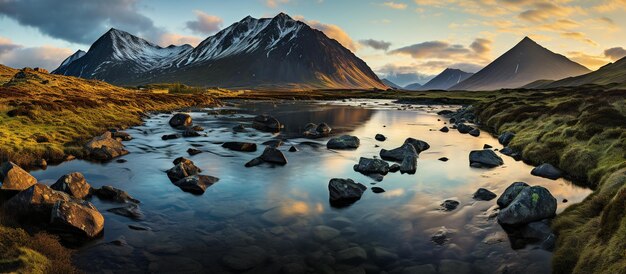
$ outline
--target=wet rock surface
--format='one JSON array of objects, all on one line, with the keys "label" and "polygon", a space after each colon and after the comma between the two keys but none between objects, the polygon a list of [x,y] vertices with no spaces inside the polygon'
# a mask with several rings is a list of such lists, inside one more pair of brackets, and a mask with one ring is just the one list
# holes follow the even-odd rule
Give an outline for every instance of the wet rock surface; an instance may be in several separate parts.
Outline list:
[{"label": "wet rock surface", "polygon": [[327,148],[330,149],[355,149],[359,147],[360,143],[359,137],[347,135],[343,135],[335,138],[330,139],[327,143]]},{"label": "wet rock surface", "polygon": [[91,186],[87,182],[85,178],[82,174],[78,172],[74,172],[69,174],[63,175],[55,184],[51,185],[51,189],[64,192],[74,197],[79,199],[83,199],[91,194]]},{"label": "wet rock surface", "polygon": [[486,150],[481,150],[471,151],[469,155],[469,160],[470,164],[474,167],[482,167],[491,168],[499,166],[504,164],[503,160],[497,155],[493,151],[485,149]]},{"label": "wet rock surface", "polygon": [[367,187],[360,183],[355,182],[351,179],[343,179],[335,178],[330,180],[328,185],[329,193],[329,199],[332,205],[338,206],[342,206],[349,205],[359,200],[363,194]]},{"label": "wet rock surface", "polygon": [[95,137],[90,141],[84,145],[84,148],[88,157],[95,160],[106,161],[110,160],[114,158],[128,154],[128,150],[124,149],[124,145],[119,141],[112,137],[112,133],[107,131],[100,136]]},{"label": "wet rock surface", "polygon": [[519,184],[514,184],[505,191],[506,196],[503,200],[498,200],[501,209],[498,215],[498,222],[507,225],[521,225],[536,221],[554,217],[556,213],[557,204],[556,200],[546,188],[539,186],[526,186]]},{"label": "wet rock surface", "polygon": [[20,191],[28,188],[37,183],[37,180],[27,172],[15,164],[11,162],[4,162],[0,167],[0,180],[2,184],[0,187],[0,189],[7,190],[13,190]]},{"label": "wet rock surface", "polygon": [[544,163],[532,169],[531,174],[537,176],[555,180],[561,177],[562,175],[562,171],[556,168],[550,164],[548,163]]},{"label": "wet rock surface", "polygon": [[370,174],[374,173],[384,175],[389,172],[389,164],[383,160],[361,157],[358,164],[354,165],[354,170],[361,173],[366,174]]}]

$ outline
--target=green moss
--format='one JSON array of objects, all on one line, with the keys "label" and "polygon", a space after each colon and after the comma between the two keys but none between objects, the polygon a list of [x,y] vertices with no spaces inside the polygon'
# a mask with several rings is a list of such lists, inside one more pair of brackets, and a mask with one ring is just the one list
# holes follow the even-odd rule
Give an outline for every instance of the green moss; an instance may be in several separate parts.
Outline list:
[{"label": "green moss", "polygon": [[539,194],[535,193],[533,193],[532,196],[532,201],[534,207],[538,202],[539,198]]}]

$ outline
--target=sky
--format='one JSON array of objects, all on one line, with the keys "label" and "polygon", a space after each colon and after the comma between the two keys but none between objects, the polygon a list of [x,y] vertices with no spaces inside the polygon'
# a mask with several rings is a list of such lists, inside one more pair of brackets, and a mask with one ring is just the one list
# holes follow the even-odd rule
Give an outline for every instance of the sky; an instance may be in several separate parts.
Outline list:
[{"label": "sky", "polygon": [[194,46],[206,38],[249,15],[256,18],[271,17],[283,12],[320,30],[352,51],[363,60],[382,78],[387,78],[401,85],[417,82],[422,84],[446,68],[457,68],[470,72],[476,72],[527,36],[547,48],[594,70],[626,55],[626,15],[626,0],[551,0],[394,0],[218,0],[177,0],[67,0],[61,1],[39,0],[0,0],[0,63],[18,68],[26,66],[54,69],[68,56],[80,49],[87,50],[94,41],[112,27],[126,31],[163,46],[188,43]]}]

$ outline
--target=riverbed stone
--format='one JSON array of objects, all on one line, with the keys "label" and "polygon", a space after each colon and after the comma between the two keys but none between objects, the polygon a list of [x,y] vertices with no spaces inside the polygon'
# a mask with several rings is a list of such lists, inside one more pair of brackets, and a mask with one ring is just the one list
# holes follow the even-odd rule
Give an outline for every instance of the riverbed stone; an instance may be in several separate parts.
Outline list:
[{"label": "riverbed stone", "polygon": [[216,183],[220,179],[215,177],[206,175],[193,175],[181,179],[173,183],[174,185],[178,186],[182,190],[190,193],[199,195],[205,193],[206,189]]},{"label": "riverbed stone", "polygon": [[410,137],[405,140],[404,144],[411,144],[415,149],[415,150],[418,154],[430,148],[430,146],[427,142],[413,138],[410,138]]},{"label": "riverbed stone", "polygon": [[121,207],[117,207],[108,209],[106,211],[122,216],[137,220],[143,218],[143,214],[140,209],[138,205],[133,203],[129,203]]},{"label": "riverbed stone", "polygon": [[347,135],[343,135],[338,137],[332,138],[327,142],[327,148],[330,149],[355,149],[359,147],[360,143],[359,137]]},{"label": "riverbed stone", "polygon": [[84,201],[80,202],[62,200],[58,200],[54,205],[51,214],[51,226],[56,230],[61,230],[86,236],[90,238],[96,237],[103,231],[104,225],[104,218],[92,204]]},{"label": "riverbed stone", "polygon": [[108,131],[103,134],[95,137],[90,141],[84,145],[84,149],[90,158],[95,160],[106,161],[110,160],[114,158],[128,154],[128,151],[124,149],[124,145],[119,141],[112,137],[112,133]]},{"label": "riverbed stone", "polygon": [[372,251],[372,256],[377,263],[383,265],[387,265],[395,262],[399,259],[398,255],[392,252],[387,249],[380,247],[374,247]]},{"label": "riverbed stone", "polygon": [[248,246],[246,247],[238,247],[234,248],[225,254],[221,259],[221,263],[225,266],[233,270],[240,271],[245,271],[261,265],[265,263],[268,258],[267,252],[258,246]]},{"label": "riverbed stone", "polygon": [[37,183],[18,193],[3,204],[4,211],[8,214],[13,214],[19,217],[28,217],[29,221],[38,222],[46,222],[50,220],[51,212],[53,207],[57,201],[68,201],[71,199],[69,195],[63,192],[54,190],[43,184]]},{"label": "riverbed stone", "polygon": [[449,128],[446,126],[443,127],[438,131],[446,133],[449,132]]},{"label": "riverbed stone", "polygon": [[37,180],[31,175],[26,171],[21,168],[17,165],[12,162],[4,162],[0,167],[0,180],[1,184],[0,189],[5,190],[10,190],[19,191],[24,190],[36,184]]},{"label": "riverbed stone", "polygon": [[498,196],[494,193],[484,188],[480,188],[473,194],[473,198],[476,200],[489,201],[497,197]]},{"label": "riverbed stone", "polygon": [[134,198],[126,192],[120,189],[110,186],[106,185],[98,189],[94,189],[93,192],[99,199],[116,202],[121,203],[125,203],[129,202],[134,203],[140,203],[140,201]]},{"label": "riverbed stone", "polygon": [[456,209],[460,204],[458,201],[454,200],[445,200],[441,205],[442,209],[446,211],[451,211]]},{"label": "riverbed stone", "polygon": [[195,148],[189,148],[187,151],[188,154],[192,156],[195,155],[202,153],[202,151]]},{"label": "riverbed stone", "polygon": [[260,157],[264,162],[266,162],[281,165],[285,165],[287,164],[287,160],[284,154],[279,150],[277,148],[268,146],[265,149]]},{"label": "riverbed stone", "polygon": [[484,149],[482,150],[477,150],[471,151],[469,155],[469,159],[470,165],[492,168],[490,167],[496,167],[504,164],[503,160],[491,150]]},{"label": "riverbed stone", "polygon": [[221,147],[228,149],[236,151],[249,152],[253,152],[257,150],[257,146],[255,143],[243,142],[224,142]]},{"label": "riverbed stone", "polygon": [[544,163],[532,169],[531,173],[532,175],[546,178],[550,179],[555,180],[561,177],[562,175],[562,171],[560,170],[548,163]]},{"label": "riverbed stone", "polygon": [[463,123],[460,123],[456,124],[458,132],[462,134],[466,134],[471,132],[474,128]]},{"label": "riverbed stone", "polygon": [[173,182],[175,182],[189,176],[196,175],[200,173],[201,169],[195,166],[194,162],[188,159],[182,157],[178,157],[174,162],[175,166],[167,171],[167,175],[169,179]]},{"label": "riverbed stone", "polygon": [[469,135],[476,137],[480,136],[480,130],[476,128],[473,128],[469,133]]},{"label": "riverbed stone", "polygon": [[276,133],[280,131],[282,126],[280,122],[274,117],[269,115],[263,114],[265,115],[259,115],[254,117],[252,127],[260,131],[263,131],[272,133]]},{"label": "riverbed stone", "polygon": [[176,113],[170,118],[169,122],[168,122],[171,127],[179,129],[190,126],[192,123],[192,118],[189,114],[185,113]]},{"label": "riverbed stone", "polygon": [[540,220],[554,217],[556,213],[557,204],[556,200],[547,189],[541,186],[525,186],[518,194],[506,207],[500,210],[497,218],[499,223],[507,225],[521,225]]},{"label": "riverbed stone", "polygon": [[366,251],[362,248],[357,246],[358,247],[353,247],[347,248],[337,252],[335,259],[340,262],[348,263],[353,264],[357,264],[363,262],[367,260],[367,255]]},{"label": "riverbed stone", "polygon": [[183,135],[179,134],[175,133],[177,134],[170,134],[162,135],[161,139],[164,140],[169,140],[181,138],[182,136]]},{"label": "riverbed stone", "polygon": [[83,199],[91,194],[91,187],[86,180],[82,173],[74,172],[64,175],[56,181],[57,182],[50,186],[54,190],[61,191],[66,193],[74,197],[79,199]]},{"label": "riverbed stone", "polygon": [[360,183],[356,182],[351,179],[346,179],[334,178],[329,181],[328,188],[331,205],[335,205],[339,206],[352,204],[360,199],[363,193],[367,188],[366,186]]},{"label": "riverbed stone", "polygon": [[402,162],[406,157],[410,156],[415,158],[416,160],[418,154],[415,149],[414,146],[408,143],[406,143],[401,146],[397,148],[391,150],[381,149],[381,150],[379,154],[382,159],[393,161]]},{"label": "riverbed stone", "polygon": [[515,136],[516,135],[512,132],[506,131],[499,135],[498,140],[501,145],[506,146],[510,143]]},{"label": "riverbed stone", "polygon": [[377,173],[384,175],[389,172],[389,164],[383,160],[361,157],[358,164],[353,167],[355,171],[365,174]]},{"label": "riverbed stone", "polygon": [[509,205],[517,196],[523,189],[529,186],[529,185],[524,182],[515,182],[506,188],[502,195],[498,198],[497,203],[497,205],[501,208],[503,208]]},{"label": "riverbed stone", "polygon": [[326,226],[322,225],[317,226],[313,227],[312,232],[314,238],[319,241],[325,242],[335,238],[339,236],[341,232],[338,230],[331,227]]},{"label": "riverbed stone", "polygon": [[439,266],[439,272],[437,273],[444,274],[468,274],[472,273],[471,269],[471,265],[469,263],[457,260],[456,260],[445,259],[440,261]]},{"label": "riverbed stone", "polygon": [[385,136],[382,134],[376,134],[375,136],[375,140],[380,141],[385,141],[387,139],[386,136]]},{"label": "riverbed stone", "polygon": [[386,191],[383,188],[379,187],[373,187],[371,188],[372,192],[377,193],[382,193]]},{"label": "riverbed stone", "polygon": [[402,174],[406,173],[410,174],[414,174],[416,171],[417,159],[417,155],[406,155],[403,160],[401,164],[400,171]]},{"label": "riverbed stone", "polygon": [[396,172],[400,170],[401,166],[399,164],[396,163],[392,164],[389,168],[389,172],[395,173]]}]

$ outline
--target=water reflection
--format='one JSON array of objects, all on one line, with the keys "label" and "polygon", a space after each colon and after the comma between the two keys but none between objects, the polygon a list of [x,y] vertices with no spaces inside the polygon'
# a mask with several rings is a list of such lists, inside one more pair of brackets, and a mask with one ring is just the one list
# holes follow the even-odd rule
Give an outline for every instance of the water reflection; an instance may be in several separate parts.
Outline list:
[{"label": "water reflection", "polygon": [[[80,249],[76,257],[77,262],[86,272],[199,272],[224,273],[245,267],[250,272],[269,273],[299,269],[308,272],[342,273],[349,271],[408,271],[412,269],[433,269],[443,273],[449,269],[479,273],[498,272],[505,268],[511,271],[550,273],[550,253],[531,245],[519,250],[513,250],[503,230],[487,212],[496,202],[474,201],[471,194],[481,186],[499,194],[515,180],[548,188],[557,199],[559,212],[569,205],[582,200],[589,192],[562,180],[553,181],[529,175],[531,167],[502,155],[506,165],[493,169],[469,168],[468,151],[482,148],[484,144],[498,145],[496,140],[484,132],[478,137],[437,131],[444,123],[435,113],[439,107],[418,107],[411,110],[400,110],[388,101],[365,100],[353,102],[236,102],[237,114],[211,115],[200,112],[192,114],[195,122],[207,129],[207,136],[163,141],[161,135],[175,132],[167,124],[168,114],[149,117],[144,125],[128,130],[135,139],[126,143],[131,154],[124,157],[129,162],[100,164],[73,161],[32,174],[49,185],[63,174],[74,171],[83,172],[92,186],[112,185],[125,190],[142,202],[143,219],[136,221],[105,211],[119,205],[93,200],[106,219],[104,237]],[[359,157],[376,157],[381,148],[391,149],[400,146],[408,136],[429,142],[431,148],[419,155],[417,174],[389,173],[381,183],[352,170]],[[219,146],[224,141],[250,141],[259,144],[274,138],[289,138],[287,144],[299,146],[299,152],[287,152],[289,145],[281,147],[288,159],[285,167],[264,165],[245,169],[244,163],[261,154],[230,151]],[[164,173],[178,156],[189,157],[207,174],[219,177],[220,181],[200,196],[189,195],[172,184]],[[327,122],[335,134],[348,133],[361,138],[361,147],[351,151],[330,151],[325,148],[326,138],[315,140],[298,138],[300,129],[309,122]],[[350,178],[370,187],[375,185],[386,190],[378,195],[368,189],[361,199],[349,207],[340,209],[330,207],[327,182],[332,178]],[[249,122],[249,118],[258,113],[270,113],[285,124],[284,134],[278,135],[251,130],[233,134],[232,126]],[[461,203],[456,210],[449,212],[439,211],[439,203],[452,197]],[[443,228],[449,234],[445,245],[435,245],[429,237]],[[187,156],[186,150],[192,146],[205,152],[194,156]],[[119,247],[108,243],[122,237],[127,244]],[[389,138],[384,142],[375,141],[374,136],[380,132]],[[150,227],[147,231],[132,230],[128,224]],[[446,162],[438,161],[444,156],[450,159]]]}]

